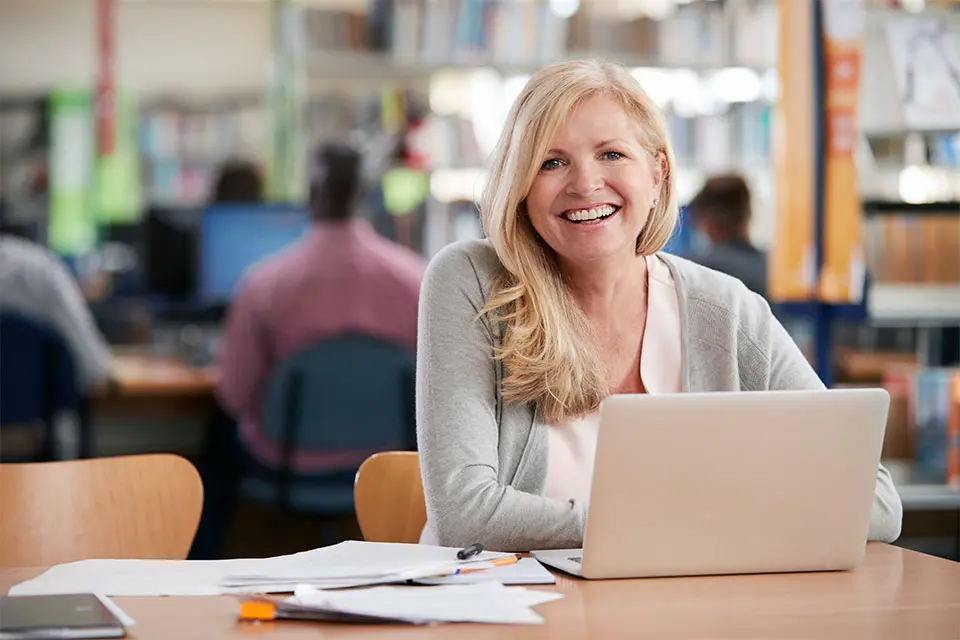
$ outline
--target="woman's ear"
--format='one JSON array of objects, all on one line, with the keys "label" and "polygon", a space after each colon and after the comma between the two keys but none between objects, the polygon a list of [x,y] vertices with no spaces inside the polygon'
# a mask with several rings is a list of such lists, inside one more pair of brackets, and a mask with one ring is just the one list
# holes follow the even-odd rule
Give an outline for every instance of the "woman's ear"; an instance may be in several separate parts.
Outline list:
[{"label": "woman's ear", "polygon": [[658,151],[654,156],[653,169],[654,184],[658,192],[662,187],[664,182],[669,175],[670,168],[667,163],[667,159],[665,153],[662,151]]}]

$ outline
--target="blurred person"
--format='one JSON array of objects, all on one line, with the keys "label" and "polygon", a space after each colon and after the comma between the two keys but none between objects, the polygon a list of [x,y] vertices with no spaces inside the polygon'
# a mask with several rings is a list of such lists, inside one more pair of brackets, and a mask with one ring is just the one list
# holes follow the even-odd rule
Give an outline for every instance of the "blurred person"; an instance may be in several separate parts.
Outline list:
[{"label": "blurred person", "polygon": [[739,279],[752,291],[767,299],[767,257],[765,253],[753,245],[750,239],[749,228],[752,215],[750,190],[746,182],[740,175],[727,174],[710,177],[688,205],[696,231],[706,240],[706,246],[696,246],[688,257],[695,262]]},{"label": "blurred person", "polygon": [[244,161],[232,161],[221,166],[216,180],[212,198],[214,204],[228,204],[259,203],[263,201],[263,182],[261,173],[257,165]]},{"label": "blurred person", "polygon": [[[240,422],[241,437],[252,454],[267,466],[278,466],[281,453],[264,437],[258,422],[261,401],[269,375],[280,361],[316,341],[349,332],[370,335],[415,350],[419,291],[425,265],[417,254],[377,234],[366,220],[359,217],[357,203],[362,190],[362,155],[351,147],[327,144],[314,153],[309,199],[314,225],[302,241],[255,267],[246,275],[227,313],[226,325],[219,351],[219,379],[216,392],[225,411]],[[319,470],[323,464],[318,462],[308,470]]]},{"label": "blurred person", "polygon": [[47,248],[30,240],[12,234],[3,217],[0,217],[0,311],[12,311],[43,324],[55,331],[62,337],[73,358],[76,370],[78,391],[85,394],[110,381],[112,372],[112,359],[107,343],[98,329],[80,286],[62,260]]},{"label": "blurred person", "polygon": [[[428,518],[420,541],[458,548],[476,543],[497,551],[582,547],[602,400],[612,394],[824,389],[824,385],[762,298],[734,278],[661,251],[674,231],[678,213],[674,180],[675,162],[664,117],[630,73],[618,64],[569,60],[535,71],[511,108],[501,136],[490,158],[490,176],[481,195],[480,211],[487,240],[464,240],[448,245],[433,258],[424,276],[417,353],[417,407],[418,449]],[[878,465],[868,538],[890,542],[899,536],[903,508],[888,471]]]}]

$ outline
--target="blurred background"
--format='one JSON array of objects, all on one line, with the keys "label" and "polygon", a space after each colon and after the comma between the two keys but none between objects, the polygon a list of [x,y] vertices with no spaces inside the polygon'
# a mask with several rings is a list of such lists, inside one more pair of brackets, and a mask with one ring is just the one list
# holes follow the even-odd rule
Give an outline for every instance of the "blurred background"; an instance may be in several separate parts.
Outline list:
[{"label": "blurred background", "polygon": [[[828,386],[885,386],[893,396],[883,455],[899,486],[906,510],[902,545],[960,560],[960,21],[960,2],[939,0],[0,0],[0,248],[0,365],[0,453],[6,461],[169,451],[194,459],[204,475],[208,501],[194,557],[253,556],[297,550],[356,535],[350,487],[358,460],[326,454],[413,447],[409,356],[337,340],[351,331],[408,347],[415,336],[395,323],[416,303],[416,293],[403,300],[390,269],[416,274],[443,245],[482,234],[475,201],[487,176],[484,166],[511,104],[534,69],[560,59],[598,56],[624,63],[667,115],[675,150],[681,222],[667,250],[739,276],[767,299]],[[338,226],[315,213],[331,175],[344,176],[319,149],[332,143],[357,150],[356,195],[341,202],[358,236],[301,263],[302,272],[328,272],[323,298],[330,309],[364,307],[357,315],[310,326],[312,294],[280,306],[297,335],[289,340],[238,330],[237,342],[263,341],[254,354],[231,359],[231,368],[260,376],[219,392],[221,344],[245,276],[272,259],[307,252],[314,227]],[[49,281],[24,276],[34,248],[70,273],[56,296],[75,286],[85,310],[35,294]],[[109,372],[87,386],[82,380],[83,342],[100,341],[109,353]],[[357,262],[379,264],[376,275],[355,276]],[[280,289],[295,279],[293,270],[261,288]],[[247,408],[223,398],[257,395]],[[271,311],[266,303],[236,322]]]}]

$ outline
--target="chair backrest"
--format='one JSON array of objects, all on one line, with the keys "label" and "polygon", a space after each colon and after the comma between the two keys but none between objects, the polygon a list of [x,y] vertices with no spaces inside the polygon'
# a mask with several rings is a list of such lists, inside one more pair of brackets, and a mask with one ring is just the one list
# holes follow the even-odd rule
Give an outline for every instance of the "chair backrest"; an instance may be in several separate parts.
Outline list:
[{"label": "chair backrest", "polygon": [[48,421],[56,411],[75,409],[79,399],[73,358],[62,336],[52,328],[37,320],[10,310],[3,310],[0,314],[0,396],[0,424],[25,423],[39,420]]},{"label": "chair backrest", "polygon": [[354,486],[356,514],[364,539],[373,542],[417,543],[426,522],[426,510],[417,452],[395,451],[376,454],[367,459],[359,468]]},{"label": "chair backrest", "polygon": [[44,566],[90,558],[133,558],[182,559],[186,557],[197,529],[203,502],[203,486],[198,473],[190,462],[178,456],[166,454],[152,454],[82,460],[17,464],[0,464],[0,566]]},{"label": "chair backrest", "polygon": [[268,385],[264,410],[264,428],[268,437],[282,449],[289,448],[290,452],[365,452],[351,468],[355,469],[366,455],[378,451],[415,448],[414,385],[415,358],[411,352],[401,346],[363,335],[346,335],[319,341],[299,351],[282,362],[273,373]]}]

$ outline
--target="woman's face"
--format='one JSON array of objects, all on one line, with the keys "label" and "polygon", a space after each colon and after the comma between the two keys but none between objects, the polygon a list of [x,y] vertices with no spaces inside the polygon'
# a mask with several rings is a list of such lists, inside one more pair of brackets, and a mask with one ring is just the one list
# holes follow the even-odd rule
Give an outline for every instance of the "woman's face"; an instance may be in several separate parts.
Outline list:
[{"label": "woman's face", "polygon": [[624,259],[635,255],[637,239],[645,225],[661,184],[662,174],[658,161],[640,145],[637,135],[637,125],[612,97],[598,96],[583,102],[567,116],[554,138],[525,199],[527,213],[535,230],[563,261],[575,264],[591,263],[599,260]]}]

